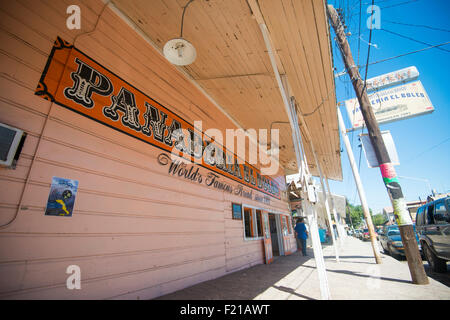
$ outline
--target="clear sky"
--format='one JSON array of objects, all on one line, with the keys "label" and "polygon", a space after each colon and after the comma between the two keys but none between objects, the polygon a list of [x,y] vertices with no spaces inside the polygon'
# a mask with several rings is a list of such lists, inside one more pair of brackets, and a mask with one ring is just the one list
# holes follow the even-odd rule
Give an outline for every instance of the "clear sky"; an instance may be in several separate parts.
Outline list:
[{"label": "clear sky", "polygon": [[[397,148],[401,165],[395,167],[398,176],[410,178],[399,178],[406,201],[425,199],[430,192],[427,182],[410,179],[426,179],[437,192],[450,192],[450,45],[444,45],[441,50],[434,48],[381,63],[369,66],[367,77],[369,78],[411,66],[416,66],[420,74],[420,79],[435,109],[433,113],[391,123],[379,125],[381,130],[390,130]],[[450,0],[374,0],[381,10],[381,28],[386,30],[373,29],[371,43],[377,45],[370,48],[370,62],[373,62],[434,45],[450,41]],[[361,155],[360,173],[369,206],[375,214],[381,211],[383,207],[391,206],[380,172],[378,168],[369,169],[363,151]],[[346,24],[351,34],[349,41],[355,61],[358,60],[358,39],[360,0],[328,0],[337,8],[343,8]],[[354,204],[360,203],[344,145],[341,138],[343,182],[330,181],[330,187],[333,193],[345,195]],[[365,65],[368,52],[369,29],[366,24],[369,15],[366,11],[372,0],[362,0],[361,33],[359,65]],[[355,97],[348,75],[336,79],[337,100],[339,102]],[[362,131],[356,131],[353,135],[349,134],[356,162],[359,163],[360,151],[358,135]],[[338,72],[344,70],[341,54],[333,41],[334,62]],[[341,109],[347,128],[351,127],[346,111],[343,106]],[[364,80],[365,69],[360,69],[361,76]],[[422,44],[403,37],[410,38],[427,44]],[[398,36],[392,31],[405,37]]]}]

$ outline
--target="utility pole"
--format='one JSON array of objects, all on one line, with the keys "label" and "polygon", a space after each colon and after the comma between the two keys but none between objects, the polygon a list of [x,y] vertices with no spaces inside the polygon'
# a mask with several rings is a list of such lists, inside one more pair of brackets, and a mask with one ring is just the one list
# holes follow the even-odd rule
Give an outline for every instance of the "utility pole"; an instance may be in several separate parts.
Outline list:
[{"label": "utility pole", "polygon": [[358,69],[354,62],[344,29],[336,11],[332,5],[327,5],[327,15],[335,32],[344,63],[353,85],[369,135],[373,148],[377,158],[383,180],[393,207],[397,223],[398,224],[413,284],[429,284],[428,278],[425,272],[412,224],[412,220],[406,207],[406,203],[394,167],[391,162],[379,128],[375,117],[363,82]]},{"label": "utility pole", "polygon": [[338,105],[337,111],[339,126],[342,138],[344,142],[347,152],[348,157],[353,174],[354,178],[357,188],[364,216],[369,232],[370,239],[373,251],[374,256],[377,264],[381,264],[382,262],[379,249],[378,244],[371,217],[365,194],[353,153],[348,136],[346,131],[345,124],[343,120],[339,106]]}]

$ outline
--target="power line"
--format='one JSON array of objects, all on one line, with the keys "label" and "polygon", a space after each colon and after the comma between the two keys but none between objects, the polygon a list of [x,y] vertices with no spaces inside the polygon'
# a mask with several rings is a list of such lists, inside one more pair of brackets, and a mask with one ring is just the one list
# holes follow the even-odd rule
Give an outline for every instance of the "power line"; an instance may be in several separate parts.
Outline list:
[{"label": "power line", "polygon": [[[372,22],[373,20],[371,18],[371,23],[370,27],[369,38],[368,52],[367,56],[366,65],[367,66],[365,72],[364,84],[362,92],[364,95],[364,92],[366,88],[366,83],[368,70],[370,54],[371,45],[370,45],[372,37],[372,33],[373,29],[372,26]],[[374,0],[372,0],[372,9],[373,11]],[[374,11],[370,12],[373,13],[373,12]]]},{"label": "power line", "polygon": [[359,12],[359,21],[358,38],[358,52],[357,63],[359,66],[360,51],[361,33],[361,26],[362,8],[362,1],[359,1],[360,5]]},{"label": "power line", "polygon": [[410,3],[420,1],[418,0],[410,0],[412,1],[408,1],[396,4],[395,4],[389,6],[379,8],[381,9],[385,9],[398,6],[408,4]]},{"label": "power line", "polygon": [[386,22],[401,25],[416,27],[428,28],[429,29],[438,31],[449,32],[450,34],[450,30],[446,29],[438,28],[425,25],[408,24],[406,23],[392,21],[384,19],[383,18],[383,22]]},{"label": "power line", "polygon": [[406,161],[407,162],[411,162],[411,161],[416,159],[422,155],[434,149],[450,140],[450,136],[439,143],[425,150],[414,157]]},{"label": "power line", "polygon": [[[382,28],[379,30],[383,30],[384,31],[398,36],[415,42],[423,44],[430,46],[432,46],[431,44],[418,40],[415,39],[398,33]],[[435,48],[446,52],[450,52],[450,51],[439,47],[437,47]]]},{"label": "power line", "polygon": [[[404,2],[391,5],[390,6],[380,7],[380,9],[385,9],[399,6],[404,5],[415,2],[420,1],[418,0],[412,0]],[[369,2],[365,3],[363,3],[363,5],[367,5],[371,3]],[[383,1],[378,1],[381,2]]]},{"label": "power line", "polygon": [[[449,42],[441,43],[443,44],[434,45],[421,49],[402,54],[388,58],[376,61],[369,64],[369,65],[373,65],[379,63],[394,59],[408,55],[431,49],[450,44],[450,40]],[[365,66],[359,66],[362,68],[367,67]]]},{"label": "power line", "polygon": [[[369,36],[369,41],[367,57],[366,62],[366,66],[367,66],[365,71],[364,84],[362,91],[363,95],[366,88],[366,83],[368,71],[369,62],[370,58],[370,53],[371,45],[370,45],[372,38],[372,33],[373,29],[372,26],[372,22],[373,20],[371,19],[370,29]],[[361,161],[362,153],[362,141],[360,145],[360,150],[358,168],[358,172],[360,172]],[[363,123],[362,129],[362,133],[364,130],[364,124],[366,123]],[[372,0],[372,7],[373,9],[374,1],[374,0]],[[355,193],[355,198],[356,196],[356,191]],[[373,12],[374,11],[370,12],[373,13]],[[356,107],[356,102],[355,105]]]},{"label": "power line", "polygon": [[[420,52],[434,48],[450,44],[450,40],[449,42],[442,43],[437,45],[433,45],[428,47],[416,50],[402,54],[395,56],[387,58],[373,62],[369,63],[369,65],[372,65],[384,62],[398,58],[408,55]],[[339,77],[347,73],[348,72],[343,72],[337,77]],[[362,66],[357,66],[360,68],[364,68],[368,65],[364,65]]]}]

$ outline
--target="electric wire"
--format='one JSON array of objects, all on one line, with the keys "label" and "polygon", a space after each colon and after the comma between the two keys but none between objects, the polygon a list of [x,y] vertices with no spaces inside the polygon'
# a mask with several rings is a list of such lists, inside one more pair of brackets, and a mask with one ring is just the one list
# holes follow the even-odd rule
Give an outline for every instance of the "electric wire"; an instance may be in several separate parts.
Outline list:
[{"label": "electric wire", "polygon": [[[407,36],[382,28],[379,29],[381,30],[398,36],[409,40],[414,42],[424,44],[428,46],[434,46],[430,44]],[[450,52],[449,50],[438,47],[435,48],[446,52]]]},{"label": "electric wire", "polygon": [[[404,2],[391,5],[390,6],[380,7],[380,11],[382,9],[386,9],[399,6],[408,4],[413,3],[421,0],[410,0],[412,1],[408,1]],[[364,5],[370,4],[369,1],[368,3],[364,3]],[[379,2],[381,2],[380,0]],[[378,2],[377,3],[378,5]]]},{"label": "electric wire", "polygon": [[[412,54],[428,50],[433,48],[442,46],[450,44],[450,40],[449,42],[442,43],[437,45],[435,45],[420,49],[409,52],[395,56],[383,59],[373,62],[369,63],[369,65],[372,65],[384,62],[395,59]],[[357,67],[361,69],[366,67],[366,65],[362,65]],[[337,76],[339,77],[347,73],[346,71]]]},{"label": "electric wire", "polygon": [[412,161],[416,159],[426,153],[440,146],[450,140],[450,137],[447,138],[435,145],[421,152],[412,158],[404,162],[404,164]]},{"label": "electric wire", "polygon": [[419,27],[425,28],[437,31],[449,32],[450,34],[450,30],[446,29],[438,28],[425,25],[410,24],[406,23],[399,22],[383,19],[383,22],[386,22],[394,24],[402,25],[406,26]]},{"label": "electric wire", "polygon": [[182,18],[181,23],[181,27],[180,38],[182,38],[183,34],[184,19],[185,13],[185,12],[187,8],[194,0],[189,0],[189,1],[183,8]]},{"label": "electric wire", "polygon": [[93,34],[97,29],[99,22],[102,17],[105,10],[108,5],[110,4],[111,0],[108,0],[103,6],[98,16],[97,17],[96,22],[92,30],[91,31],[87,31],[76,35],[73,40],[73,45],[75,46],[78,39],[83,36]]},{"label": "electric wire", "polygon": [[[373,30],[372,25],[373,27],[372,22],[373,20],[371,19],[370,29],[369,36],[369,41],[367,57],[366,61],[366,65],[369,66],[370,54],[371,45],[370,45],[372,37],[372,32]],[[363,96],[365,94],[367,77],[368,71],[368,67],[367,68],[366,66],[364,81],[364,85],[362,91]],[[360,172],[361,161],[362,153],[362,141],[359,147],[360,147],[360,151],[358,165],[358,172]],[[364,132],[365,122],[363,122],[362,129],[362,133]],[[372,0],[372,8],[373,10],[374,1],[375,0]],[[356,189],[355,191],[355,197],[356,195]],[[373,11],[370,12],[373,13]]]},{"label": "electric wire", "polygon": [[361,26],[362,8],[362,1],[359,1],[360,5],[359,12],[359,21],[358,38],[358,46],[357,61],[357,65],[359,65],[360,53],[361,35]]},{"label": "electric wire", "polygon": [[399,6],[415,2],[419,1],[420,0],[412,0],[408,1],[396,4],[391,5],[389,6],[379,8],[381,9],[385,9]]},{"label": "electric wire", "polygon": [[[370,29],[369,36],[368,54],[367,55],[366,66],[370,65],[369,64],[370,54],[371,45],[369,44],[371,43],[373,27],[372,22],[373,20],[371,19]],[[366,83],[368,71],[368,67],[366,67],[365,72],[364,84],[362,92],[363,95],[366,89]],[[374,1],[374,0],[372,0],[372,7],[373,9]],[[372,12],[373,14],[373,11]]]}]

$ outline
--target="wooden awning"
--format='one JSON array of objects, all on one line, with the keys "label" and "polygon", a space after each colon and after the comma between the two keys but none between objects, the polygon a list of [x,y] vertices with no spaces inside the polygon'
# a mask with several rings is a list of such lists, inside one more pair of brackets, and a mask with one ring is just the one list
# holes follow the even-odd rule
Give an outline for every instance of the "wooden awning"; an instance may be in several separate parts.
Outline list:
[{"label": "wooden awning", "polygon": [[[335,89],[329,31],[325,9],[325,1],[315,0],[195,0],[189,6],[184,16],[183,36],[195,46],[198,56],[193,64],[181,68],[237,123],[244,129],[280,128],[280,163],[284,168],[285,174],[297,173],[297,166],[288,119],[260,29],[252,6],[258,5],[260,16],[267,26],[275,49],[278,69],[287,79],[290,95],[295,97],[299,111],[303,114],[324,173],[329,179],[342,180],[342,172],[340,160],[340,144],[336,108]],[[112,0],[113,4],[139,27],[161,51],[166,41],[180,36],[182,10],[189,0]],[[304,129],[301,128],[308,161],[312,175],[319,175]],[[202,110],[207,115],[209,110]]]}]

